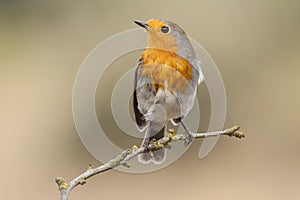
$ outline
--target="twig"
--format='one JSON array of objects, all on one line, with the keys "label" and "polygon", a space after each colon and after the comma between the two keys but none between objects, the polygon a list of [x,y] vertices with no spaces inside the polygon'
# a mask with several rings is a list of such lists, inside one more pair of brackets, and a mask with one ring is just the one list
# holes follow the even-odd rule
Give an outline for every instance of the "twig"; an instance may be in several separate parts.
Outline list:
[{"label": "twig", "polygon": [[[174,134],[174,130],[170,129],[166,136],[155,142],[149,143],[148,147],[140,147],[140,148],[135,145],[133,147],[123,151],[122,153],[115,158],[111,160],[107,163],[100,166],[96,168],[94,168],[90,165],[87,171],[83,173],[69,183],[68,183],[61,177],[57,177],[55,180],[59,188],[60,194],[60,200],[67,200],[70,193],[72,189],[78,185],[82,185],[85,184],[87,179],[95,175],[106,171],[122,165],[129,167],[132,165],[128,161],[142,153],[153,151],[163,148],[171,142],[182,140],[185,140],[186,136],[185,134]],[[199,138],[214,137],[222,135],[233,136],[239,138],[243,138],[244,134],[238,131],[239,127],[237,126],[232,127],[232,128],[221,131],[202,133],[191,133],[192,138]]]}]

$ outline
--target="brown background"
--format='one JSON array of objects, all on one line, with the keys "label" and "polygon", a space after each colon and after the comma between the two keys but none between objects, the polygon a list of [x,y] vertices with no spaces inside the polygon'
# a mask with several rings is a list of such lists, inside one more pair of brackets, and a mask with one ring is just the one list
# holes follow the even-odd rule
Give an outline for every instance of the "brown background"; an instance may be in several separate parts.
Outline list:
[{"label": "brown background", "polygon": [[[203,45],[214,59],[223,77],[226,88],[228,101],[226,127],[239,123],[247,135],[246,139],[240,141],[235,139],[222,137],[210,155],[201,161],[197,157],[200,141],[196,142],[186,154],[171,166],[157,172],[140,175],[127,174],[116,171],[111,171],[90,179],[85,186],[76,188],[71,195],[70,199],[151,199],[155,198],[190,199],[300,199],[300,135],[299,131],[300,105],[300,39],[300,1],[256,1],[173,1],[165,2],[153,0],[149,1],[49,1],[22,0],[0,1],[0,146],[1,170],[0,193],[1,199],[59,199],[59,194],[53,179],[57,176],[62,176],[69,180],[85,170],[88,163],[101,164],[89,154],[81,143],[76,132],[72,116],[72,89],[77,70],[85,57],[93,47],[108,37],[118,32],[136,27],[131,21],[135,19],[146,20],[155,17],[171,19],[181,25],[187,33]],[[123,65],[130,66],[137,61],[137,56],[130,56]],[[104,106],[100,96],[97,92],[97,109],[99,113]],[[209,107],[209,101],[203,100],[202,104],[204,108]],[[205,129],[207,123],[204,118],[201,130]],[[115,129],[112,121],[108,128]],[[200,87],[205,91],[205,85]],[[204,113],[210,113],[208,108]]]}]

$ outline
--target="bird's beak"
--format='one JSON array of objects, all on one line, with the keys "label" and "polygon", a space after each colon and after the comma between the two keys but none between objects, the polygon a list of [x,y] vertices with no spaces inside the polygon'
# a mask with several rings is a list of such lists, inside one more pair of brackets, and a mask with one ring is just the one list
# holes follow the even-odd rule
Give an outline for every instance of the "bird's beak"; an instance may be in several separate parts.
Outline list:
[{"label": "bird's beak", "polygon": [[146,29],[146,31],[149,27],[146,22],[141,21],[137,20],[134,20],[135,23],[140,26]]}]

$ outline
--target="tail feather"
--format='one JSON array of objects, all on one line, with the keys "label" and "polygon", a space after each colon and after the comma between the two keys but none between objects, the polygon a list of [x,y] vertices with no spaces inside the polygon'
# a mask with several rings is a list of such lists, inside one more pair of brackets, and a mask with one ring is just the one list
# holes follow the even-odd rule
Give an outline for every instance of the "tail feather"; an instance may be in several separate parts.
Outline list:
[{"label": "tail feather", "polygon": [[[165,159],[166,153],[164,148],[160,148],[162,149],[159,149],[149,153],[143,153],[138,156],[139,163],[140,162],[145,164],[149,164],[151,161],[155,163],[156,164],[161,164]],[[142,146],[148,146],[149,142],[156,140],[157,141],[164,137],[165,131],[165,126],[158,132],[154,134],[151,134],[151,126],[149,126],[147,132],[147,133],[142,144]]]}]

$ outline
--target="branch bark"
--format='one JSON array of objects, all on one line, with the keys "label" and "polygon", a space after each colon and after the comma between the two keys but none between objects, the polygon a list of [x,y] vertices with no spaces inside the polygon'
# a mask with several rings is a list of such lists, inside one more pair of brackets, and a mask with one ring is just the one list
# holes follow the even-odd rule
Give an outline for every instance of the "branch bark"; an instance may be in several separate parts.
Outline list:
[{"label": "branch bark", "polygon": [[[183,134],[174,134],[174,130],[170,129],[166,136],[157,141],[149,143],[148,147],[138,147],[135,145],[131,148],[125,150],[115,158],[110,160],[109,162],[98,167],[94,168],[90,165],[87,171],[86,171],[68,183],[61,177],[57,177],[55,180],[59,188],[60,194],[60,200],[67,200],[70,192],[74,188],[79,185],[82,185],[86,183],[87,179],[95,175],[106,171],[122,165],[128,167],[132,166],[128,161],[142,153],[154,151],[163,148],[172,142],[176,141],[185,140],[187,135]],[[193,138],[201,138],[214,137],[222,135],[233,136],[241,139],[241,138],[245,137],[243,133],[239,131],[239,126],[234,126],[234,127],[220,131],[213,132],[199,133],[190,133]]]}]

